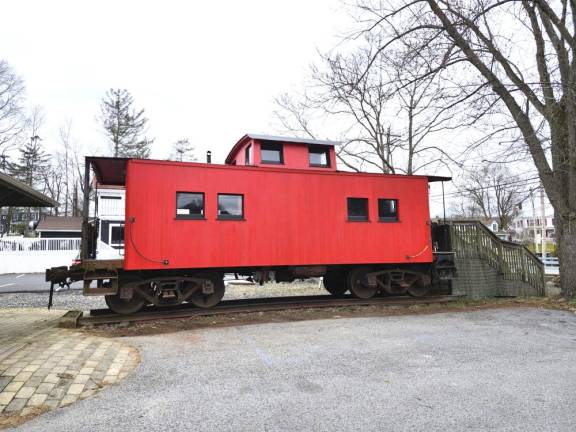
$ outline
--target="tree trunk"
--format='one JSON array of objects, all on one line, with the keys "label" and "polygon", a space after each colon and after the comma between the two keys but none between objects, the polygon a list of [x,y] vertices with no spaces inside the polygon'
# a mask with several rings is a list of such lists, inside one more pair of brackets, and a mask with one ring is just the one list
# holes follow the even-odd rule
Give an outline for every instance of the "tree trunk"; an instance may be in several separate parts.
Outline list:
[{"label": "tree trunk", "polygon": [[568,299],[572,298],[576,292],[576,221],[567,222],[560,217],[556,216],[555,219],[556,236],[558,243],[558,254],[560,265],[561,290],[562,296]]}]

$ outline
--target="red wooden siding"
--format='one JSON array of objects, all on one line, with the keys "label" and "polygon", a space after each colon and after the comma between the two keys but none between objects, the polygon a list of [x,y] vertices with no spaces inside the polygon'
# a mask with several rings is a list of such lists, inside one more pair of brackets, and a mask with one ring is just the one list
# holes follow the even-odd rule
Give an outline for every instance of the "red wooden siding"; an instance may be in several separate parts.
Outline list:
[{"label": "red wooden siding", "polygon": [[[426,177],[347,173],[312,170],[290,170],[274,168],[197,164],[158,161],[130,160],[127,166],[126,188],[127,192],[126,215],[125,268],[129,270],[149,269],[334,264],[431,262],[432,258]],[[205,192],[205,220],[176,220],[176,196],[177,192]],[[244,194],[244,220],[217,220],[217,193]],[[347,222],[347,197],[369,197],[369,222]],[[398,200],[399,222],[378,222],[377,198],[393,198]],[[296,160],[302,153],[285,153],[285,159]],[[410,260],[406,256],[420,254]]]}]

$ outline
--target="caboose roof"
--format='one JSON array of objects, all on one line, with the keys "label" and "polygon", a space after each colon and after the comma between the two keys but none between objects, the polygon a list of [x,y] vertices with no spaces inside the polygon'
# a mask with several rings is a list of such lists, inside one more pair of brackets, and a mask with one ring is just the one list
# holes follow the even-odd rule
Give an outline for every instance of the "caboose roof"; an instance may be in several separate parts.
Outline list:
[{"label": "caboose roof", "polygon": [[290,143],[300,143],[318,145],[326,145],[333,146],[339,143],[335,141],[325,140],[320,140],[307,138],[291,137],[275,136],[271,135],[253,134],[248,133],[241,140],[242,142],[246,137],[252,139],[271,141],[278,141]]},{"label": "caboose roof", "polygon": [[275,141],[289,143],[334,146],[340,143],[336,141],[311,139],[309,138],[289,137],[279,136],[248,133],[243,136],[233,147],[226,158],[225,163],[228,164],[233,160],[239,148],[251,139],[265,141]]},{"label": "caboose roof", "polygon": [[[99,157],[90,156],[86,158],[86,163],[91,165],[94,170],[99,187],[102,185],[117,186],[121,186],[125,185],[126,165],[129,158]],[[450,181],[451,177],[444,176],[422,175],[416,175],[410,176],[395,174],[369,173],[361,173],[338,171],[328,171],[324,172],[314,172],[317,174],[325,174],[364,175],[383,175],[413,177],[426,177],[429,183],[436,182]],[[140,161],[147,163],[168,164],[206,166],[211,166],[208,164],[195,163],[185,162],[165,161],[145,159]],[[264,168],[260,167],[258,170],[266,169],[269,170],[277,170],[273,167]],[[253,169],[255,168],[242,166],[241,169]],[[230,169],[238,169],[233,166],[229,166]]]}]

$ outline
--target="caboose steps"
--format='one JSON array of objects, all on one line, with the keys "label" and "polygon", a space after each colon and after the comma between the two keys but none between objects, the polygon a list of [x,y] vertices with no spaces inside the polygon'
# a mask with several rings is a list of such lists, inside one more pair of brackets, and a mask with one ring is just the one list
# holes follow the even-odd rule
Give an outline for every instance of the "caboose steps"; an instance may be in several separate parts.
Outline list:
[{"label": "caboose steps", "polygon": [[501,296],[539,296],[544,295],[544,267],[541,261],[523,245],[502,240],[493,233],[483,224],[479,221],[450,221],[452,247],[456,255],[457,276],[452,280],[453,294],[462,295],[473,298]]}]

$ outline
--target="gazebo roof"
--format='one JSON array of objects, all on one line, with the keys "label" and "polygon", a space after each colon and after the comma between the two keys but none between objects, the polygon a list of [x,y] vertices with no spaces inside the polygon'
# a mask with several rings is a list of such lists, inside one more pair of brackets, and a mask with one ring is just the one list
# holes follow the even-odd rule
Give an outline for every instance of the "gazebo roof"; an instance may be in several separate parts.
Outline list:
[{"label": "gazebo roof", "polygon": [[23,183],[5,174],[0,173],[0,207],[8,206],[21,207],[55,207],[59,204],[54,200]]}]

